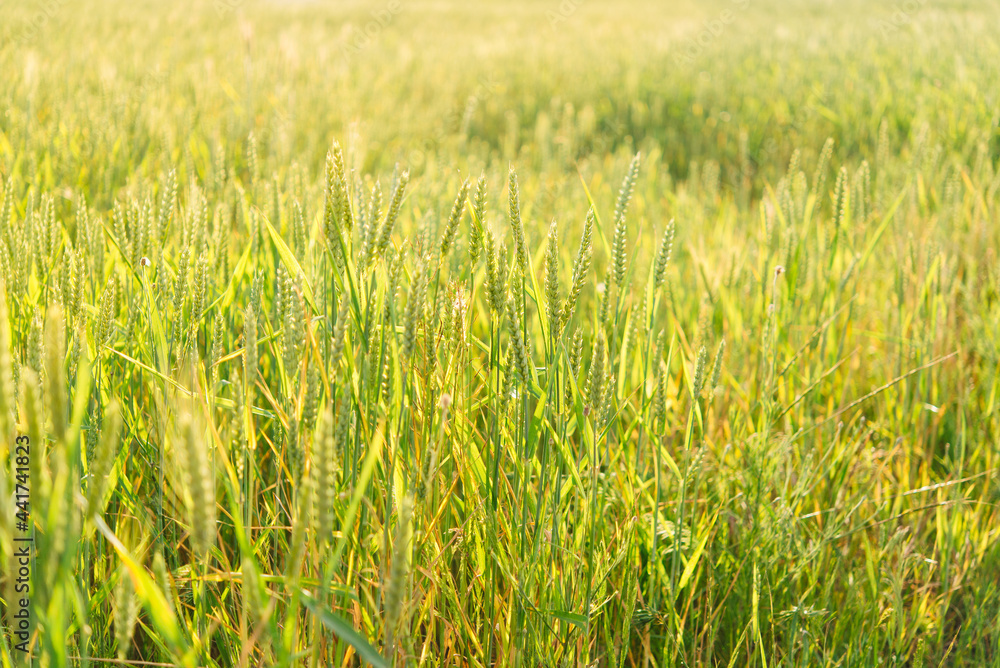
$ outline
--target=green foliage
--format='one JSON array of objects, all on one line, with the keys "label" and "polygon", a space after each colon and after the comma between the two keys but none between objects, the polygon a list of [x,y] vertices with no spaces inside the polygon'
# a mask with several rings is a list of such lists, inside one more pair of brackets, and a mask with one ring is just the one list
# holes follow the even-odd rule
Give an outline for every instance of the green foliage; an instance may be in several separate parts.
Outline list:
[{"label": "green foliage", "polygon": [[[390,2],[372,9],[286,2],[115,3],[3,3],[0,14],[0,455],[0,497],[12,497],[14,436],[29,434],[35,559],[32,604],[36,665],[98,665],[97,658],[174,665],[768,666],[987,665],[1000,653],[999,449],[1000,435],[1000,146],[994,101],[1000,51],[988,8],[920,1],[891,7],[803,2],[629,3],[515,2],[498,9]],[[11,564],[15,526],[0,520],[0,559]],[[0,583],[6,615],[14,582],[4,566]],[[18,659],[2,645],[3,666]]]}]

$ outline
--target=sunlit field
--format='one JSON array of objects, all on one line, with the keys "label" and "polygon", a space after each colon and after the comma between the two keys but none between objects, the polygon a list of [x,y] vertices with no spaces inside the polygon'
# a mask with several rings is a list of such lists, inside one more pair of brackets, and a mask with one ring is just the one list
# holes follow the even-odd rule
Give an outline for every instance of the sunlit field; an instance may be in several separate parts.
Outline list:
[{"label": "sunlit field", "polygon": [[603,667],[1000,666],[1000,8],[985,0],[622,2],[579,0],[498,3],[205,0],[198,2],[55,1],[0,4],[0,587],[4,625],[2,666],[599,666]]}]

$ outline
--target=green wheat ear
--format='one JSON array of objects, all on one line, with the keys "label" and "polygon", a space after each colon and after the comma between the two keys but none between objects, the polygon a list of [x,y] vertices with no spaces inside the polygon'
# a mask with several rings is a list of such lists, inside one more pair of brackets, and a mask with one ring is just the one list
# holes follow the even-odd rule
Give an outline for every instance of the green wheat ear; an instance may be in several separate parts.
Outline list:
[{"label": "green wheat ear", "polygon": [[[102,515],[108,501],[104,499],[107,489],[109,476],[120,445],[119,435],[122,424],[120,404],[115,400],[111,400],[105,409],[103,424],[100,429],[100,440],[95,453],[93,464],[88,472],[88,480],[86,510],[88,518],[92,518]],[[97,429],[96,425],[92,424],[90,429]]]},{"label": "green wheat ear", "polygon": [[313,512],[316,495],[315,476],[311,469],[312,462],[307,461],[301,477],[301,483],[296,492],[296,501],[292,523],[292,533],[285,565],[286,585],[292,592],[297,585],[303,563],[310,523]]},{"label": "green wheat ear", "polygon": [[36,307],[30,323],[30,327],[28,339],[28,355],[27,359],[28,367],[36,372],[40,381],[44,378],[45,361],[44,348],[44,321],[40,310]]},{"label": "green wheat ear", "polygon": [[692,386],[692,396],[696,399],[700,397],[704,384],[708,352],[705,346],[701,346],[698,351],[696,360],[695,369]]},{"label": "green wheat ear", "polygon": [[131,576],[124,564],[119,570],[119,577],[114,592],[114,621],[117,646],[117,653],[119,661],[124,661],[128,655],[129,646],[133,638],[139,611],[140,603],[136,594]]},{"label": "green wheat ear", "polygon": [[484,252],[484,231],[487,201],[487,182],[484,172],[478,179],[472,207],[473,217],[470,227],[469,253],[474,267]]},{"label": "green wheat ear", "polygon": [[562,319],[563,327],[568,323],[575,309],[590,269],[593,249],[593,232],[596,216],[592,207],[587,214],[577,254],[574,260],[570,289],[563,311]]},{"label": "green wheat ear", "polygon": [[918,640],[917,647],[913,664],[914,668],[924,668],[926,653],[926,645],[924,639],[922,638]]},{"label": "green wheat ear", "polygon": [[723,357],[726,348],[725,340],[722,340],[719,345],[713,364],[713,368],[709,388],[710,393],[713,393],[718,386],[721,374]]},{"label": "green wheat ear", "polygon": [[663,430],[665,425],[667,414],[666,408],[669,390],[667,385],[668,375],[668,371],[665,364],[661,360],[657,365],[654,395],[651,412],[655,433],[660,434]]},{"label": "green wheat ear", "polygon": [[191,545],[192,551],[200,561],[205,562],[216,540],[215,482],[210,461],[210,454],[213,450],[211,439],[204,439],[204,433],[198,428],[194,416],[189,412],[182,412],[178,420],[178,434],[177,453],[189,504],[188,509],[191,521]]},{"label": "green wheat ear", "polygon": [[602,402],[605,377],[605,343],[602,335],[597,333],[595,339],[590,366],[583,393],[586,398],[586,404],[591,412],[599,410]]},{"label": "green wheat ear", "polygon": [[[336,475],[337,449],[336,429],[332,405],[324,412],[322,417],[311,466],[315,496],[314,503],[316,540],[319,545],[326,546],[332,542],[335,517]],[[349,397],[341,398],[341,408],[349,404]]]},{"label": "green wheat ear", "polygon": [[384,256],[390,244],[392,233],[401,209],[404,191],[409,180],[409,172],[405,169],[399,176],[392,189],[392,193],[390,197],[390,203],[383,221],[379,229],[376,248],[377,255]]},{"label": "green wheat ear", "polygon": [[340,306],[336,315],[337,319],[332,336],[331,351],[329,362],[332,369],[338,369],[345,347],[346,333],[350,322],[349,313],[349,295],[345,293],[342,298]]},{"label": "green wheat ear", "polygon": [[528,268],[528,255],[519,201],[518,178],[515,170],[512,166],[509,171],[508,185],[509,189],[509,218],[515,242],[515,255],[518,267],[522,276],[527,276]]},{"label": "green wheat ear", "polygon": [[402,357],[407,360],[412,360],[416,343],[418,325],[422,322],[428,281],[428,268],[425,261],[417,270],[410,288],[410,294],[407,301],[404,317],[404,325],[403,342],[401,347]]},{"label": "green wheat ear", "polygon": [[666,271],[670,261],[672,253],[675,230],[674,220],[670,220],[664,232],[656,258],[654,266],[654,289],[658,289],[666,282]]},{"label": "green wheat ear", "polygon": [[405,590],[409,567],[408,563],[412,530],[413,498],[407,494],[399,501],[395,538],[393,544],[392,563],[389,578],[385,585],[385,615],[384,619],[385,637],[385,650],[391,656],[395,655],[398,643],[397,635],[402,617]]},{"label": "green wheat ear", "polygon": [[191,305],[191,328],[196,331],[204,309],[206,302],[209,280],[209,260],[207,252],[203,252],[198,258],[196,262],[194,274],[194,280]]},{"label": "green wheat ear", "polygon": [[383,203],[383,197],[380,183],[377,179],[372,188],[367,209],[364,218],[364,226],[362,230],[362,247],[359,256],[359,261],[362,268],[367,270],[374,260],[377,250],[380,221]]},{"label": "green wheat ear", "polygon": [[832,137],[826,139],[820,154],[811,183],[811,192],[819,198],[823,196],[830,161],[833,153],[834,141]]},{"label": "green wheat ear", "polygon": [[188,283],[188,267],[190,259],[190,247],[186,243],[182,248],[178,260],[177,269],[177,273],[174,285],[174,298],[173,303],[174,317],[179,320],[181,319],[181,313],[184,302],[187,295]]},{"label": "green wheat ear", "polygon": [[215,388],[218,384],[219,378],[219,370],[218,365],[222,355],[223,341],[223,336],[225,328],[221,307],[216,312],[212,329],[213,332],[209,363],[211,388]]},{"label": "green wheat ear", "polygon": [[508,327],[511,338],[511,346],[513,353],[513,358],[518,372],[523,382],[527,384],[531,378],[531,362],[530,357],[523,334],[517,306],[515,298],[507,301]]},{"label": "green wheat ear", "polygon": [[623,286],[626,273],[626,262],[627,258],[626,241],[627,243],[626,213],[632,197],[634,186],[638,176],[640,155],[638,152],[631,161],[628,172],[622,183],[614,214],[614,234],[612,248],[613,267],[612,276],[616,285]]},{"label": "green wheat ear", "polygon": [[609,373],[606,379],[603,387],[602,406],[597,423],[597,431],[600,432],[605,430],[610,423],[614,407],[616,380],[615,374]]},{"label": "green wheat ear", "polygon": [[495,238],[491,229],[487,228],[484,233],[485,240],[484,247],[486,262],[486,289],[489,308],[494,315],[500,314],[504,308],[506,300],[504,296],[505,285],[504,272],[506,265],[506,252],[502,257],[498,257]]},{"label": "green wheat ear", "polygon": [[301,360],[301,354],[305,346],[306,336],[306,305],[302,292],[297,281],[292,283],[287,302],[287,308],[285,312],[282,342],[284,369],[290,380],[292,388],[297,387],[299,364]]},{"label": "green wheat ear", "polygon": [[558,234],[557,224],[554,219],[550,226],[547,242],[546,255],[546,311],[552,338],[559,338],[562,323],[562,308],[559,283],[559,263]]},{"label": "green wheat ear", "polygon": [[469,180],[465,179],[461,185],[458,195],[456,197],[439,246],[439,256],[442,261],[446,258],[454,243],[457,234],[460,221],[465,209],[468,194],[470,186]]},{"label": "green wheat ear", "polygon": [[[583,333],[578,326],[574,332],[569,349],[568,361],[570,374],[575,381],[577,385],[582,361],[583,349]],[[568,407],[574,405],[573,394],[574,383],[567,382],[565,392],[565,402]]]}]

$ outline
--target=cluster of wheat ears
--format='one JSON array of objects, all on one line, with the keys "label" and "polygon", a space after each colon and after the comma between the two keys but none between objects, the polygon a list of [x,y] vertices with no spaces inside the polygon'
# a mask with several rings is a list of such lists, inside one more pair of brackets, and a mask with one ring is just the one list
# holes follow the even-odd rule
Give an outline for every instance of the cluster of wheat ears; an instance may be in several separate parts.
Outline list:
[{"label": "cluster of wheat ears", "polygon": [[[76,656],[159,657],[185,664],[342,663],[357,656],[376,665],[432,659],[459,642],[483,660],[521,661],[548,654],[564,661],[625,661],[631,629],[678,624],[668,616],[692,584],[718,513],[699,506],[708,408],[723,391],[724,339],[713,354],[669,328],[674,221],[666,222],[645,265],[629,238],[628,210],[641,165],[638,153],[628,166],[609,219],[592,206],[575,226],[574,254],[562,251],[568,235],[552,220],[543,244],[528,241],[515,169],[500,184],[508,203],[498,212],[491,204],[489,178],[463,179],[445,216],[424,211],[411,238],[396,231],[411,189],[408,171],[396,169],[384,196],[380,180],[348,171],[339,143],[329,151],[320,201],[299,198],[300,186],[259,177],[254,137],[249,137],[244,181],[221,170],[214,184],[191,182],[181,195],[173,171],[102,218],[78,198],[71,226],[58,218],[54,196],[29,194],[21,217],[12,181],[4,189],[0,361],[3,433],[24,430],[36,445],[30,480],[38,525],[34,653],[57,656],[60,639],[78,633]],[[785,412],[776,399],[778,317],[775,297],[786,268],[775,264],[763,286],[757,438],[765,442]],[[853,179],[841,168],[831,200],[838,229],[871,206],[869,166],[864,162]],[[775,199],[791,220],[809,188],[794,157]],[[831,145],[821,151],[811,192],[823,187]],[[26,328],[23,360],[10,338],[17,326]],[[594,266],[595,244],[603,248],[607,266]],[[755,565],[751,591],[755,611],[760,587]],[[829,321],[812,332],[807,347],[825,333]],[[4,540],[10,546],[13,524],[5,517]]]},{"label": "cluster of wheat ears", "polygon": [[[1000,655],[1000,448],[1000,156],[992,94],[1000,48],[984,28],[917,7],[895,33],[852,25],[850,39],[813,2],[748,3],[720,37],[679,61],[662,36],[728,10],[576,3],[548,28],[542,4],[514,1],[500,13],[445,3],[403,3],[361,49],[346,21],[371,21],[369,9],[264,2],[71,8],[4,5],[0,40],[0,615],[13,628],[16,550],[32,539],[29,652],[1,633],[0,664],[208,666],[859,666],[988,665]],[[37,36],[14,47],[2,38],[35,16],[47,17]],[[11,509],[24,487],[32,497],[27,531]],[[32,443],[26,474],[13,452],[18,436]]]},{"label": "cluster of wheat ears", "polygon": [[[585,628],[595,611],[615,601],[631,613],[637,592],[608,591],[600,579],[624,555],[607,555],[593,541],[607,540],[606,499],[616,461],[661,451],[668,401],[665,355],[675,354],[661,327],[675,225],[667,223],[645,283],[634,279],[626,216],[641,163],[637,154],[628,167],[608,228],[593,207],[585,216],[567,284],[558,222],[552,221],[541,254],[531,250],[521,217],[517,173],[510,168],[504,217],[514,245],[511,253],[490,204],[487,176],[463,181],[440,231],[429,216],[412,240],[393,235],[410,184],[406,169],[394,174],[385,197],[379,179],[362,180],[346,170],[339,144],[328,153],[322,209],[309,216],[308,205],[256,175],[256,146],[250,137],[248,183],[217,184],[228,195],[210,215],[206,189],[193,181],[182,203],[174,174],[166,174],[153,194],[117,205],[106,223],[80,200],[71,233],[56,219],[52,196],[32,197],[24,218],[13,215],[17,195],[9,182],[3,198],[4,268],[0,321],[30,322],[26,360],[13,356],[7,327],[0,342],[5,432],[19,401],[32,443],[55,442],[33,459],[31,487],[58,518],[52,535],[38,535],[46,562],[74,564],[88,581],[113,583],[115,642],[119,658],[126,659],[143,599],[178,656],[200,656],[209,649],[214,604],[237,607],[244,660],[260,651],[283,663],[302,650],[286,631],[301,622],[299,602],[311,609],[312,660],[325,656],[330,631],[371,661],[378,652],[335,613],[366,566],[381,584],[365,593],[377,599],[385,656],[416,649],[399,628],[413,600],[411,564],[445,509],[453,532],[440,556],[461,561],[456,575],[482,579],[481,643],[496,643],[497,595],[506,587],[531,587],[566,552],[584,555],[585,590],[564,593],[562,622]],[[181,651],[178,605],[165,556],[184,571],[199,628],[191,630],[192,652]],[[723,344],[709,375],[703,346],[690,379],[691,421],[684,452],[690,449],[699,397],[719,386]],[[466,549],[495,550],[502,544],[522,572],[505,574],[494,561],[480,574],[468,569]],[[113,544],[118,560],[93,560],[91,543],[68,540],[97,530]],[[684,508],[672,523],[655,514],[654,541],[679,541]],[[221,573],[239,578],[238,605],[211,592]],[[26,301],[15,296],[41,288],[51,306],[25,314]],[[592,273],[594,234],[609,248],[609,267]],[[126,510],[111,489],[141,471],[130,483],[137,504]],[[581,299],[594,273],[604,274],[594,300]],[[267,587],[262,572],[281,573],[281,595]],[[350,554],[374,545],[378,560],[365,564]],[[168,233],[181,238],[174,258],[163,253]],[[246,239],[235,266],[230,267],[232,238]],[[429,520],[413,539],[413,514]],[[670,587],[677,586],[678,550],[674,550]],[[102,518],[116,513],[117,535]],[[142,571],[141,559],[149,560],[155,580]],[[535,612],[525,600],[518,614]]]}]

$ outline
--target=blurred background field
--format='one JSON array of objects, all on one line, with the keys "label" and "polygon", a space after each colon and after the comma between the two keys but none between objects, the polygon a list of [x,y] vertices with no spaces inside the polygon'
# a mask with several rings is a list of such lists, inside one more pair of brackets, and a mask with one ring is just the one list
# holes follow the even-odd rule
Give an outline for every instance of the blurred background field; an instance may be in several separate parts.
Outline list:
[{"label": "blurred background field", "polygon": [[[32,485],[57,512],[35,514],[39,551],[35,653],[44,665],[87,665],[91,657],[190,665],[450,665],[753,666],[1000,665],[1000,258],[1000,5],[969,0],[626,2],[267,2],[228,0],[177,3],[52,1],[0,4],[0,258],[6,297],[9,373],[18,411],[2,430],[36,430],[52,452]],[[598,214],[592,264],[572,315],[555,335],[545,296],[552,220],[560,298],[566,298],[589,207]],[[216,535],[199,559],[192,474],[170,459],[186,433],[209,449]],[[326,426],[336,446],[333,551],[303,509]],[[378,181],[386,205],[404,170],[409,178],[387,250],[371,265],[341,261],[363,249],[370,194]],[[519,317],[490,309],[488,269],[473,260],[476,231],[488,228],[514,252],[510,282],[500,286]],[[105,532],[82,501],[96,484],[98,432],[113,401],[121,405],[122,428],[100,503]],[[41,378],[41,406],[60,392],[80,404],[80,434],[26,407],[32,368]],[[530,264],[521,278],[509,208],[513,167]],[[472,179],[456,241],[438,245],[464,179]],[[256,385],[244,376],[249,313],[258,329]],[[609,386],[598,411],[587,373],[604,354]],[[519,328],[534,365],[528,375],[512,371]],[[662,284],[654,274],[668,228],[674,250]],[[345,311],[350,315],[343,360],[329,353]],[[335,185],[343,182],[355,228],[345,228]],[[618,220],[629,274],[615,281]],[[473,199],[481,173],[489,202],[481,221]],[[463,304],[461,327],[445,317],[447,298]],[[412,360],[410,299],[422,363]],[[330,232],[331,214],[347,233],[341,250]],[[354,494],[374,443],[370,479]],[[342,149],[342,166],[328,158],[335,140]],[[192,389],[194,409],[173,388]],[[190,412],[190,432],[173,433]]]}]

